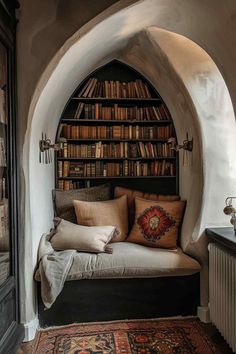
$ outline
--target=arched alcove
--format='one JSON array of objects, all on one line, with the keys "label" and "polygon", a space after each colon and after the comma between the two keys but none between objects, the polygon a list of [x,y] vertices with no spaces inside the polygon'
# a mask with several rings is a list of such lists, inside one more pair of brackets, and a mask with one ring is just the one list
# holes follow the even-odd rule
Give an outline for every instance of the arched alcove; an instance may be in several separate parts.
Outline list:
[{"label": "arched alcove", "polygon": [[[152,84],[164,99],[173,117],[179,142],[183,140],[187,130],[194,139],[193,161],[188,167],[180,166],[180,195],[187,200],[186,215],[182,230],[182,246],[185,251],[201,259],[203,264],[207,265],[207,253],[205,241],[202,235],[206,226],[228,224],[228,219],[224,217],[219,207],[229,192],[236,192],[234,180],[235,172],[233,151],[236,147],[234,139],[235,133],[235,123],[233,109],[227,88],[221,74],[213,61],[205,51],[195,43],[185,37],[153,27],[140,32],[143,27],[147,27],[148,19],[139,23],[136,18],[136,25],[128,27],[128,19],[135,17],[135,5],[112,16],[100,18],[85,29],[81,30],[66,43],[44,73],[32,99],[28,119],[28,126],[25,138],[23,164],[26,190],[25,201],[25,244],[23,297],[28,308],[22,308],[22,320],[27,323],[34,318],[37,312],[34,293],[33,274],[37,258],[37,248],[41,234],[51,228],[53,215],[51,197],[51,191],[54,186],[54,172],[53,165],[40,165],[38,159],[38,143],[43,131],[54,141],[60,116],[67,101],[79,83],[96,68],[116,58],[130,65],[143,74]],[[202,297],[202,305],[207,306],[207,292]],[[145,1],[141,3],[139,10],[141,15]],[[105,34],[110,27],[110,38]]]}]

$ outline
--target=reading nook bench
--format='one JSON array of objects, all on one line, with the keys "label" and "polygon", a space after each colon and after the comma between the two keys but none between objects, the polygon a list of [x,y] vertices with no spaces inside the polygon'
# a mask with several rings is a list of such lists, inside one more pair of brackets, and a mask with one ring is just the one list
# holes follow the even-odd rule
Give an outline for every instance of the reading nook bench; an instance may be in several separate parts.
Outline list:
[{"label": "reading nook bench", "polygon": [[199,263],[181,250],[178,238],[179,230],[184,213],[185,201],[181,201],[179,195],[170,195],[152,194],[117,186],[111,195],[109,185],[105,184],[91,188],[68,191],[53,190],[53,197],[56,219],[55,227],[48,236],[47,243],[49,251],[41,263],[36,280],[41,280],[41,295],[39,292],[39,318],[41,326],[60,325],[76,322],[80,322],[140,318],[148,318],[185,315],[196,315],[199,302],[199,273],[201,268]]},{"label": "reading nook bench", "polygon": [[166,250],[158,248],[152,248],[128,242],[112,243],[113,254],[102,253],[96,254],[81,252],[77,252],[62,291],[50,309],[44,311],[44,304],[40,301],[39,307],[39,318],[41,326],[58,325],[79,322],[133,318],[146,318],[196,314],[196,310],[199,303],[199,276],[200,266],[198,262],[182,252],[180,248],[176,250]]}]

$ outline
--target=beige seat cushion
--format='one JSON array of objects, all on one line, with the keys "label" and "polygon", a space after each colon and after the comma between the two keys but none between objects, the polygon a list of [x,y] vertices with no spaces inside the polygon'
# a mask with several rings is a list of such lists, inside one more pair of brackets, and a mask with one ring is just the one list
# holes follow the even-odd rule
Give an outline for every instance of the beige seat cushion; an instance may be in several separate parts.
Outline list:
[{"label": "beige seat cushion", "polygon": [[113,250],[112,254],[103,253],[95,254],[76,252],[73,263],[66,280],[108,278],[140,278],[190,275],[200,271],[201,268],[199,263],[194,259],[183,253],[179,247],[176,251],[157,248],[151,248],[141,245],[124,242],[120,242],[116,243],[112,243],[111,246]]},{"label": "beige seat cushion", "polygon": [[116,226],[120,234],[111,240],[111,242],[117,242],[125,240],[127,236],[128,230],[128,220],[127,199],[126,195],[116,199],[99,202],[88,202],[77,200],[73,200],[77,221],[78,224],[86,226],[102,226],[107,225]]}]

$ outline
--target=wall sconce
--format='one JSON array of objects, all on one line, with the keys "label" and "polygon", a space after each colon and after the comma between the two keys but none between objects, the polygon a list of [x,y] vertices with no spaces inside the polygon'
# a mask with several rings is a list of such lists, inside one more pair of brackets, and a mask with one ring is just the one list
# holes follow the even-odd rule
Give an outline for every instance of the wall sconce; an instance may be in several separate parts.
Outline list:
[{"label": "wall sconce", "polygon": [[172,145],[171,148],[172,149],[176,151],[179,151],[181,149],[188,151],[192,151],[193,149],[193,137],[190,141],[188,138],[188,133],[186,133],[186,138],[183,142],[182,145],[178,145],[176,142],[176,138],[175,137],[169,138],[167,142]]},{"label": "wall sconce", "polygon": [[183,161],[182,159],[183,166],[188,165],[189,163],[188,159],[187,152],[191,152],[193,149],[193,138],[190,140],[189,141],[188,134],[187,132],[186,134],[186,138],[181,145],[177,144],[176,139],[175,137],[169,138],[167,142],[167,143],[171,144],[171,149],[177,151],[183,149]]},{"label": "wall sconce", "polygon": [[66,142],[66,139],[62,138],[61,137],[59,143],[55,144],[52,144],[50,139],[44,134],[42,132],[42,138],[39,142],[39,162],[42,163],[48,164],[52,162],[51,149],[58,151],[62,149],[63,149],[63,143]]},{"label": "wall sconce", "polygon": [[236,199],[236,197],[227,197],[225,201],[226,206],[225,207],[223,210],[226,215],[230,215],[231,216],[230,223],[233,225],[235,234],[236,234],[236,210],[232,204],[232,199]]}]

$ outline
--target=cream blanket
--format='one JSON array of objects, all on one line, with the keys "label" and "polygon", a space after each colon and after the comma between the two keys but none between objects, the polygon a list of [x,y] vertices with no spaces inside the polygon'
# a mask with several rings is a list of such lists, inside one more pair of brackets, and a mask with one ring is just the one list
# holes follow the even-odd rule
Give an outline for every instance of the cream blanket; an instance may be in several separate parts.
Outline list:
[{"label": "cream blanket", "polygon": [[54,231],[50,232],[52,233],[42,235],[39,246],[38,254],[39,268],[38,268],[40,276],[41,282],[41,297],[46,309],[50,308],[63,288],[65,281],[71,267],[75,250],[55,251],[54,250],[49,240],[50,240],[53,235]]}]

